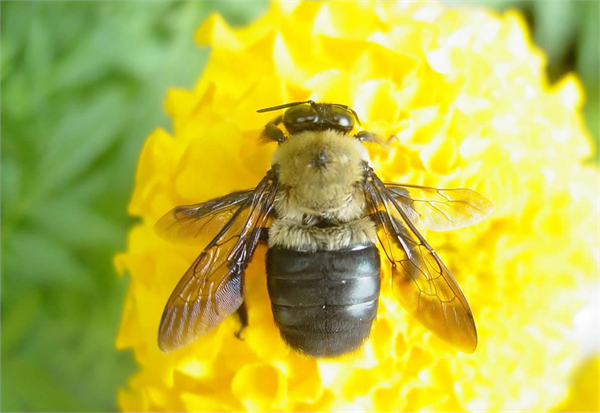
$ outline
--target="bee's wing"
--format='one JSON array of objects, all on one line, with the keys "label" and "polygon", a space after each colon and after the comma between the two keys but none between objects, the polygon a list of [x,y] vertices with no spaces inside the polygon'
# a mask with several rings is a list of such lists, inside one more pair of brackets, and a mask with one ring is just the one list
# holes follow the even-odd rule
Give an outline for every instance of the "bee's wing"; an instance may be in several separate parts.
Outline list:
[{"label": "bee's wing", "polygon": [[206,243],[206,240],[214,237],[233,216],[242,205],[248,205],[247,201],[253,195],[253,190],[246,190],[229,194],[200,204],[179,206],[173,209],[167,213],[155,224],[154,229],[157,234],[166,240],[179,243],[194,244]]},{"label": "bee's wing", "polygon": [[439,337],[456,348],[467,353],[473,352],[477,345],[477,334],[472,314],[466,299],[453,277],[437,255],[417,230],[393,194],[374,173],[370,172],[365,187],[366,198],[379,231],[378,235],[380,243],[392,265],[392,280],[394,294],[408,312]]},{"label": "bee's wing", "polygon": [[239,206],[234,214],[189,268],[175,288],[166,305],[161,319],[158,336],[159,347],[164,352],[170,352],[186,345],[213,328],[239,308],[243,300],[244,283],[243,274],[259,241],[261,227],[266,223],[272,207],[277,185],[274,176],[270,172]]},{"label": "bee's wing", "polygon": [[465,189],[441,189],[412,185],[400,184],[385,182],[385,186],[403,211],[417,229],[426,228],[435,231],[446,231],[465,227],[479,222],[491,213],[494,208],[493,203],[473,190]]}]

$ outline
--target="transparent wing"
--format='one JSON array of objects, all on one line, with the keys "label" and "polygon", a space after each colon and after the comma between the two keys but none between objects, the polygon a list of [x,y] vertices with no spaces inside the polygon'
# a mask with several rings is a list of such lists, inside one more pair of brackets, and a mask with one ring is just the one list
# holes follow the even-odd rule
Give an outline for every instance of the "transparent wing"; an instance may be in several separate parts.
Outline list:
[{"label": "transparent wing", "polygon": [[378,236],[382,247],[392,266],[392,280],[394,294],[408,312],[429,329],[445,341],[463,352],[470,353],[474,351],[477,345],[477,334],[472,314],[466,299],[453,277],[440,259],[411,222],[401,204],[396,200],[395,196],[371,170],[365,186],[366,199],[371,209],[372,216],[378,226]]},{"label": "transparent wing", "polygon": [[446,231],[465,227],[481,221],[493,211],[494,207],[493,203],[473,190],[465,189],[439,189],[435,188],[386,182],[385,186],[407,216],[417,229],[422,229],[426,228],[435,231]]},{"label": "transparent wing", "polygon": [[179,206],[174,208],[166,214],[155,224],[154,229],[156,233],[164,239],[170,241],[187,244],[205,244],[207,239],[212,239],[233,216],[241,205],[248,205],[247,201],[253,195],[253,190],[246,190],[229,194],[200,204]]},{"label": "transparent wing", "polygon": [[165,307],[159,327],[158,340],[160,349],[164,352],[170,352],[186,345],[212,329],[239,308],[243,300],[244,287],[243,275],[259,241],[261,228],[266,224],[271,210],[277,186],[273,173],[270,172],[259,184],[246,200],[240,203],[236,211],[220,231],[193,263],[176,286]]}]

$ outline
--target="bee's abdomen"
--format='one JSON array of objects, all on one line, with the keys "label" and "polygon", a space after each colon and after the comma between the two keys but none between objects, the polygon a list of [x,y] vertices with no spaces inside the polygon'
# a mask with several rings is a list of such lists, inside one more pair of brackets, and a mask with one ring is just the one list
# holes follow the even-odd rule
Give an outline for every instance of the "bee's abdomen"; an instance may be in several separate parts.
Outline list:
[{"label": "bee's abdomen", "polygon": [[380,261],[377,248],[372,245],[357,250],[304,252],[273,247],[267,253],[267,266],[268,286],[274,317],[283,339],[292,347],[306,354],[316,357],[333,357],[356,350],[369,335],[373,321],[376,316],[380,286]]}]

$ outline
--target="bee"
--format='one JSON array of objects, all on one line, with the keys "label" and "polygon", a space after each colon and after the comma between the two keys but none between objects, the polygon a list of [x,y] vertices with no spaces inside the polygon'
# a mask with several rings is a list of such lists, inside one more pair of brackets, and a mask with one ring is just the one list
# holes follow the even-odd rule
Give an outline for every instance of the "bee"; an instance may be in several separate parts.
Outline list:
[{"label": "bee", "polygon": [[158,331],[158,345],[163,352],[170,352],[188,344],[210,331],[235,312],[242,324],[238,336],[249,323],[244,298],[244,273],[259,243],[267,243],[266,278],[274,320],[282,338],[292,349],[313,357],[335,357],[358,350],[369,335],[377,313],[380,290],[381,259],[377,245],[383,252],[383,260],[390,268],[394,295],[411,315],[445,342],[466,353],[472,353],[477,347],[476,327],[469,304],[450,272],[418,230],[425,228],[439,232],[459,228],[479,222],[493,210],[492,202],[470,189],[442,189],[381,181],[372,168],[364,142],[378,140],[377,135],[368,131],[352,132],[360,122],[354,110],[342,104],[315,102],[310,100],[261,109],[258,113],[286,109],[284,113],[266,125],[261,140],[278,143],[270,169],[254,189],[236,192],[199,204],[176,207],[159,220],[155,227],[157,234],[168,240],[192,240],[209,229],[219,228],[218,232],[184,274],[166,303]]}]

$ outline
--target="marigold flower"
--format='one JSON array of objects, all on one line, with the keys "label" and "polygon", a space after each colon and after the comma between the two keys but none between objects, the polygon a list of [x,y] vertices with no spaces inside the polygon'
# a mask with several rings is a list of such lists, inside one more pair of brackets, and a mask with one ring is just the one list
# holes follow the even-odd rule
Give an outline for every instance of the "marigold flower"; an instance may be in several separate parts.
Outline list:
[{"label": "marigold flower", "polygon": [[[597,270],[598,168],[584,162],[591,153],[591,142],[581,120],[582,88],[576,76],[568,75],[555,85],[550,85],[544,71],[545,55],[532,44],[523,18],[513,11],[500,15],[484,9],[448,7],[434,2],[273,2],[267,13],[244,28],[231,28],[215,13],[196,32],[197,43],[213,47],[209,61],[194,91],[170,89],[165,108],[173,120],[173,133],[158,129],[149,136],[141,154],[129,213],[142,219],[130,232],[128,250],[115,259],[119,270],[132,276],[116,347],[133,349],[140,369],[118,395],[121,408],[127,411],[456,411],[468,410],[543,411],[557,405],[568,395],[570,373],[580,359],[580,345],[573,335],[573,316],[587,304],[586,287],[593,285]],[[488,219],[471,227],[444,233],[424,232],[452,272],[471,303],[480,338],[479,348],[472,356],[456,352],[407,315],[392,296],[389,287],[383,286],[378,317],[370,339],[357,354],[333,360],[316,360],[296,354],[284,345],[273,322],[266,286],[263,248],[259,248],[246,274],[246,293],[250,322],[243,342],[233,337],[238,325],[231,319],[188,347],[170,354],[160,353],[155,338],[163,307],[173,287],[203,247],[168,244],[153,233],[153,224],[173,206],[201,202],[230,192],[255,186],[268,170],[272,146],[256,146],[257,136],[273,114],[256,114],[258,108],[307,99],[348,104],[357,111],[365,129],[399,137],[385,148],[370,146],[373,168],[386,180],[446,188],[459,187],[474,189],[495,202],[496,210]]]}]

